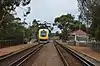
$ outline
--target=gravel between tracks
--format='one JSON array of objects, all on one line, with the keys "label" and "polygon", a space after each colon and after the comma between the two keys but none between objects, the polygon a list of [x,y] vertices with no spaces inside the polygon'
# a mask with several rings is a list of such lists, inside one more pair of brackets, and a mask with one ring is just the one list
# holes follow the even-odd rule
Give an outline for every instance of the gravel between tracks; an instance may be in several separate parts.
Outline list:
[{"label": "gravel between tracks", "polygon": [[68,62],[69,66],[83,66],[83,63],[75,57],[69,53],[69,52],[64,50],[61,46],[58,46],[60,50],[67,62]]},{"label": "gravel between tracks", "polygon": [[64,66],[62,61],[61,60],[59,55],[54,45],[52,44],[46,44],[39,52],[37,59],[33,62],[32,66]]}]

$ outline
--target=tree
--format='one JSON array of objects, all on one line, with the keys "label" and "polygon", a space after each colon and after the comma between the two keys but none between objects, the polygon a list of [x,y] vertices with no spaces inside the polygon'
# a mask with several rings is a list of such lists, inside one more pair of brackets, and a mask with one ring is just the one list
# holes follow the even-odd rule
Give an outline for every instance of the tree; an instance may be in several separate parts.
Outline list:
[{"label": "tree", "polygon": [[63,30],[62,32],[63,34],[63,37],[62,35],[63,39],[67,39],[68,37],[69,24],[71,24],[71,22],[72,22],[74,18],[71,14],[66,14],[68,15],[63,15],[59,17],[55,18],[55,23],[59,26],[57,27]]},{"label": "tree", "polygon": [[[6,15],[6,14],[10,14],[10,13],[15,11],[16,7],[20,6],[21,3],[23,7],[24,6],[29,4],[31,0],[0,0],[0,24],[3,22]],[[28,8],[29,10],[25,13],[28,14],[30,13],[30,8]]]},{"label": "tree", "polygon": [[100,27],[96,29],[95,32],[95,36],[96,40],[99,40],[100,42]]},{"label": "tree", "polygon": [[39,22],[41,21],[34,19],[32,23],[32,27],[37,28],[39,27]]},{"label": "tree", "polygon": [[41,21],[34,19],[32,23],[31,29],[32,31],[31,36],[33,33],[34,38],[38,38],[37,37],[39,26],[39,22]]},{"label": "tree", "polygon": [[[19,40],[24,38],[25,36],[25,32],[26,28],[22,25],[26,24],[23,22],[22,23],[20,18],[16,18],[15,19],[14,14],[16,7],[20,7],[21,4],[23,7],[29,4],[31,0],[0,0],[0,39],[3,40],[18,39],[19,39]],[[30,7],[27,7],[27,9],[24,14],[24,18],[25,17],[30,13]]]},{"label": "tree", "polygon": [[59,36],[59,31],[56,31],[55,35],[56,33],[56,36]]},{"label": "tree", "polygon": [[[92,22],[93,17],[98,17],[95,15],[96,16],[92,15],[98,13],[96,11],[98,10],[98,6],[100,9],[100,0],[78,0],[79,10],[80,8],[80,14],[79,18],[82,19],[82,20],[88,22],[86,23]],[[98,11],[99,14],[98,15],[100,14]]]},{"label": "tree", "polygon": [[83,23],[77,20],[74,20],[74,17],[70,14],[66,14],[68,15],[63,15],[59,17],[55,18],[55,24],[57,24],[58,28],[60,28],[62,31],[62,35],[63,39],[68,39],[68,37],[69,33],[75,30],[81,29],[85,31],[86,29],[85,25],[83,24],[81,24]]},{"label": "tree", "polygon": [[68,27],[72,30],[70,31],[74,31],[80,29],[86,32],[86,28],[87,29],[85,25],[86,24],[81,24],[83,23],[77,20],[74,20],[70,25],[70,27]]},{"label": "tree", "polygon": [[25,37],[24,33],[25,35],[25,29],[27,28],[25,28],[20,20],[14,20],[11,22],[4,25],[6,26],[2,26],[0,30],[0,40],[17,40],[20,39],[18,40],[22,39],[21,40]]},{"label": "tree", "polygon": [[[80,15],[79,18],[87,23],[87,25],[90,25],[89,29],[91,35],[92,35],[92,37],[95,37],[96,40],[100,40],[100,38],[96,37],[99,36],[100,33],[99,30],[100,31],[99,26],[100,26],[100,0],[78,0],[78,3],[79,3]],[[99,33],[99,34],[98,34]]]}]

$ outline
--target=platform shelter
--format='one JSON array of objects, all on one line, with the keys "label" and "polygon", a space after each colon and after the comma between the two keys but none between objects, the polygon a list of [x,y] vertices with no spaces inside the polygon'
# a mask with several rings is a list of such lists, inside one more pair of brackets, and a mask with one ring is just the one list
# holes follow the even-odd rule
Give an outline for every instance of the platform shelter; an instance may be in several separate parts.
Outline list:
[{"label": "platform shelter", "polygon": [[86,42],[87,42],[89,37],[88,34],[80,29],[76,31],[74,31],[71,33],[70,34],[70,40],[73,40],[77,43],[82,43],[86,44]]}]

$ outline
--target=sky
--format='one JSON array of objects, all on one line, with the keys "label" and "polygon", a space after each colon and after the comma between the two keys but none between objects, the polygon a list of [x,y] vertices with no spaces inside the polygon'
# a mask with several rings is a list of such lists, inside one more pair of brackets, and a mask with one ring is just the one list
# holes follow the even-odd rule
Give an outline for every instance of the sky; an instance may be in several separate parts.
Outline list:
[{"label": "sky", "polygon": [[[77,8],[78,4],[77,6],[77,0],[31,0],[31,3],[27,6],[26,7],[30,6],[31,7],[31,11],[29,15],[27,17],[27,22],[31,23],[33,19],[37,19],[41,21],[41,22],[46,21],[52,23],[53,23],[55,18],[65,14],[70,13],[73,15],[75,15],[75,16],[77,20],[78,10],[78,6]],[[17,8],[16,11],[17,11],[17,15],[21,18],[23,19],[23,9],[21,8]],[[54,32],[56,30],[56,26],[55,28]]]}]

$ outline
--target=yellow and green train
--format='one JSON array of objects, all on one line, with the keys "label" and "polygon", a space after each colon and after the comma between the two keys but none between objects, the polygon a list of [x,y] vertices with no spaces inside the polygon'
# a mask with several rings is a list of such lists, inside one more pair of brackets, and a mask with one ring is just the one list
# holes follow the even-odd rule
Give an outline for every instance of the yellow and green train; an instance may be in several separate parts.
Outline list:
[{"label": "yellow and green train", "polygon": [[49,41],[49,30],[47,29],[39,29],[38,34],[38,43],[48,43]]}]

